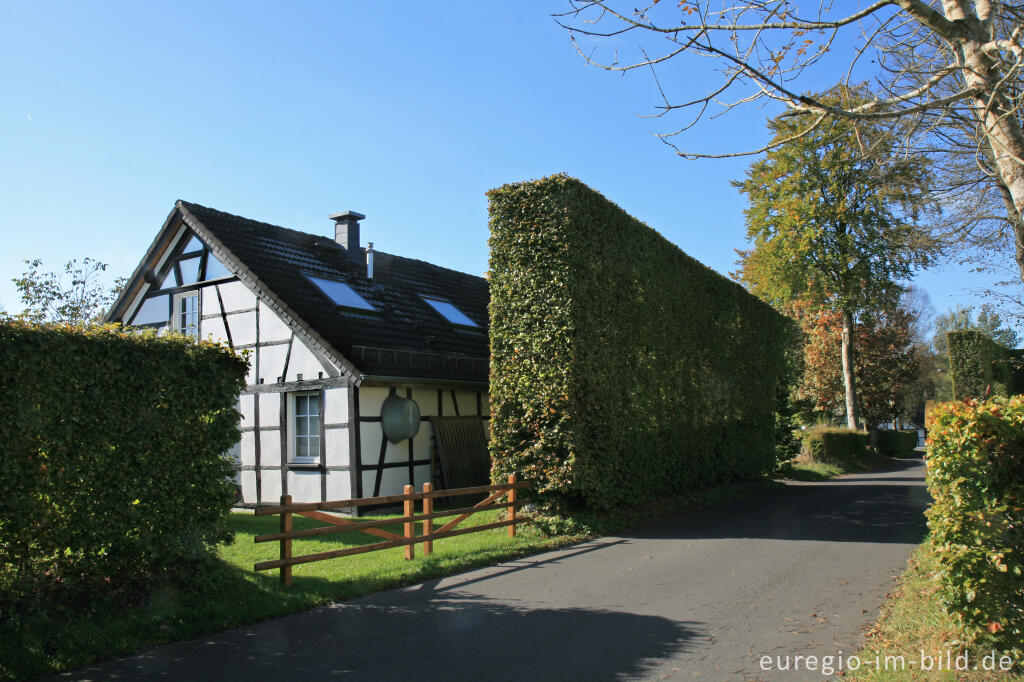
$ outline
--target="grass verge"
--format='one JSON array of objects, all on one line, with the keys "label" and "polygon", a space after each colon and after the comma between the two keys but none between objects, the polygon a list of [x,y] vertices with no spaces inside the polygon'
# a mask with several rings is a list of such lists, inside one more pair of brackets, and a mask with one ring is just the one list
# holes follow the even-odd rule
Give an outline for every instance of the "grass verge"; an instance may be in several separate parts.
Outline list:
[{"label": "grass verge", "polygon": [[[883,607],[879,620],[867,633],[867,643],[857,655],[864,664],[858,671],[847,673],[845,679],[880,682],[894,680],[980,681],[999,680],[1024,680],[1024,676],[1019,671],[1015,674],[997,670],[985,670],[987,651],[974,644],[974,635],[953,617],[945,612],[938,599],[938,584],[932,577],[937,569],[936,556],[926,544],[919,547],[911,558],[899,584]],[[995,668],[1000,659],[998,655],[989,659]],[[931,659],[931,670],[922,670],[922,660],[926,666]],[[965,666],[967,670],[955,669]]]},{"label": "grass verge", "polygon": [[[430,557],[423,557],[418,544],[414,561],[404,561],[403,547],[295,566],[291,589],[280,588],[277,571],[252,572],[254,562],[277,558],[278,543],[253,543],[255,535],[277,531],[278,516],[257,517],[249,513],[233,513],[230,522],[236,542],[219,547],[217,557],[192,568],[189,580],[164,580],[156,590],[129,604],[110,595],[93,594],[76,602],[38,603],[29,612],[0,613],[0,679],[28,679],[135,653],[144,649],[307,610],[314,607],[448,575],[571,544],[596,535],[609,534],[693,509],[731,501],[780,484],[769,481],[755,481],[654,500],[638,509],[622,510],[612,515],[592,515],[569,520],[548,519],[518,526],[516,538],[509,538],[504,528],[438,540]],[[294,556],[381,541],[363,533],[347,532],[292,541]],[[498,510],[477,513],[464,525],[478,525],[498,520]],[[294,529],[324,525],[296,515]],[[401,533],[400,523],[385,529]]]}]

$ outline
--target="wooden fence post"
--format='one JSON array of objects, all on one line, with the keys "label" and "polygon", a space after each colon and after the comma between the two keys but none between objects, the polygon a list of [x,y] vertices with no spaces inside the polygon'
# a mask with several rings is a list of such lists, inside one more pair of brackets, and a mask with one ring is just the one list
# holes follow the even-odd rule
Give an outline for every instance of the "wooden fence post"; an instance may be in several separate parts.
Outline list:
[{"label": "wooden fence post", "polygon": [[[428,496],[423,498],[422,511],[425,516],[433,513],[433,498]],[[425,519],[423,526],[423,534],[429,536],[433,531],[433,519]],[[433,545],[433,541],[428,539],[423,544],[423,550],[424,556],[428,556],[432,553]],[[429,482],[423,483],[423,492],[428,494],[433,492],[433,485]]]},{"label": "wooden fence post", "polygon": [[[407,519],[404,524],[404,536],[407,540],[411,540],[414,536],[414,522],[409,520],[414,514],[415,507],[413,498],[414,490],[413,485],[406,485],[404,488],[405,501],[404,499],[404,516]],[[405,560],[411,560],[414,558],[414,544],[410,543],[405,546]]]},{"label": "wooden fence post", "polygon": [[[291,532],[293,528],[292,512],[284,511],[280,513],[280,533]],[[292,584],[292,565],[288,565],[280,567],[280,582],[283,587],[290,587]],[[288,559],[292,558],[292,539],[288,538],[280,540],[280,559]],[[289,495],[282,495],[279,503],[283,506],[292,504],[292,497]]]},{"label": "wooden fence post", "polygon": [[[508,519],[511,523],[508,527],[508,537],[515,537],[516,531],[516,526],[514,522],[516,518],[516,510],[515,506],[516,498],[516,487],[511,487],[508,492],[508,502],[513,505],[508,508]],[[516,482],[516,475],[511,473],[508,477],[508,483],[513,486]]]}]

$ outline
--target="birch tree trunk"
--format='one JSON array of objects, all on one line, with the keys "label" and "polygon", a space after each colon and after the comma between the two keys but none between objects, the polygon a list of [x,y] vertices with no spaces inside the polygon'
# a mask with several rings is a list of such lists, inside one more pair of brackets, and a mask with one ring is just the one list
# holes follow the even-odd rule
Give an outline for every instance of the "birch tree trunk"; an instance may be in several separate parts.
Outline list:
[{"label": "birch tree trunk", "polygon": [[843,315],[841,342],[842,346],[841,352],[846,404],[847,424],[850,429],[858,429],[858,417],[856,405],[856,382],[854,370],[853,335],[853,314],[844,310]]}]

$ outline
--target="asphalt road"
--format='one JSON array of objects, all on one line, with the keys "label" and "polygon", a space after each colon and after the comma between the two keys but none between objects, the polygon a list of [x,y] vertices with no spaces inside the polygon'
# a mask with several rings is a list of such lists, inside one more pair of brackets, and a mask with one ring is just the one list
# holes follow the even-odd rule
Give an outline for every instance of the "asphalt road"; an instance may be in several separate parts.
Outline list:
[{"label": "asphalt road", "polygon": [[[876,618],[878,609],[913,549],[925,535],[923,512],[928,502],[921,461],[911,459],[878,471],[821,483],[796,483],[739,502],[699,511],[629,533],[319,609],[183,643],[165,646],[133,657],[62,675],[54,679],[315,680],[339,676],[373,680],[410,679],[483,680],[709,679],[828,679],[819,671],[786,672],[775,669],[777,656],[848,656],[859,649],[864,628]],[[763,670],[761,656],[772,656],[771,670]]]}]

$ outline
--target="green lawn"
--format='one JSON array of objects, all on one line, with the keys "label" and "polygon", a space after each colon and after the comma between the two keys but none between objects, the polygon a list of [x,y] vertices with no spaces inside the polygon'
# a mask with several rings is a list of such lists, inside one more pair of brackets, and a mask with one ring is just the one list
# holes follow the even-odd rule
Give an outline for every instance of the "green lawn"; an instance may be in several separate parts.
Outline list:
[{"label": "green lawn", "polygon": [[[848,673],[847,679],[881,682],[909,680],[967,681],[974,682],[993,680],[1024,680],[1024,675],[984,670],[986,650],[972,644],[973,635],[942,609],[937,595],[938,585],[932,577],[937,569],[936,558],[926,544],[919,547],[911,559],[899,585],[883,608],[879,621],[869,630],[867,643],[858,655],[861,661],[869,662],[855,673]],[[957,656],[966,656],[967,671],[938,671],[935,661],[940,653],[945,658],[948,651],[952,667],[956,667]],[[932,671],[922,671],[919,663],[922,652],[933,659]],[[901,666],[899,656],[906,664],[905,668]],[[876,669],[874,661],[881,663]],[[886,664],[886,656],[892,657]]]},{"label": "green lawn", "polygon": [[[337,601],[445,575],[566,544],[577,538],[569,536],[546,537],[528,524],[518,525],[516,538],[509,538],[504,527],[435,541],[433,555],[423,558],[420,544],[414,561],[405,561],[402,547],[296,566],[293,570],[293,587],[281,588],[276,570],[253,573],[254,562],[278,558],[278,542],[254,544],[254,535],[278,531],[278,517],[239,512],[231,515],[231,528],[237,533],[235,543],[219,548],[217,561],[204,568],[196,581],[162,587],[142,603],[126,608],[110,599],[95,598],[79,605],[41,606],[37,612],[12,618],[0,612],[0,677],[23,679],[125,655],[160,644],[187,639]],[[383,541],[363,533],[348,532],[293,541],[293,556]],[[463,527],[499,520],[498,509],[477,514],[463,522]],[[296,529],[326,525],[297,516],[293,524]],[[400,524],[385,529],[401,533]],[[445,518],[434,521],[440,527]]]}]

